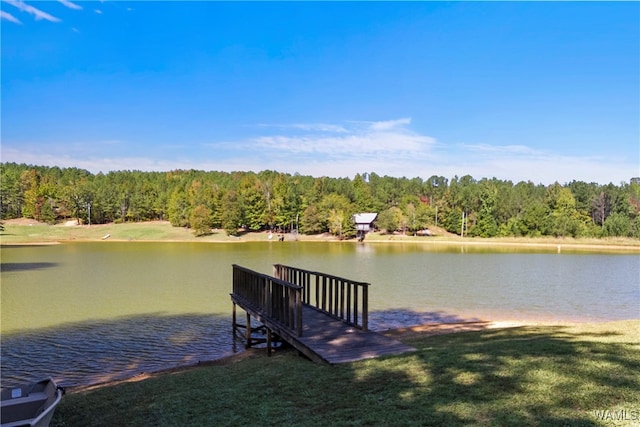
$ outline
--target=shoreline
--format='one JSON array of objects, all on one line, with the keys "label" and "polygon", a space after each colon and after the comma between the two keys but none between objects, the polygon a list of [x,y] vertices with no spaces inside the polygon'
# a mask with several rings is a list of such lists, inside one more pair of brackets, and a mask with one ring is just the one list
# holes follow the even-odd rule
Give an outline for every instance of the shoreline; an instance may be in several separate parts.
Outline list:
[{"label": "shoreline", "polygon": [[[640,321],[640,319],[593,321],[566,321],[544,320],[502,320],[474,321],[454,323],[429,323],[404,327],[377,332],[381,334],[401,341],[417,337],[423,337],[481,331],[520,328],[551,327],[560,327],[569,328],[574,326],[597,325],[609,324],[614,325],[621,322]],[[172,367],[150,372],[144,372],[127,378],[108,380],[102,382],[86,385],[71,386],[66,389],[68,393],[82,393],[127,383],[131,383],[213,366],[224,366],[239,363],[249,359],[267,357],[265,347],[254,347],[216,359],[196,362],[192,364]],[[287,353],[297,351],[291,347],[273,349],[274,353]]]},{"label": "shoreline", "polygon": [[[30,245],[50,245],[66,243],[96,242],[203,243],[235,243],[260,242],[279,244],[276,233],[269,239],[270,232],[266,231],[242,233],[238,236],[228,236],[222,230],[215,230],[209,235],[196,237],[190,229],[171,226],[168,221],[154,221],[134,223],[87,225],[78,225],[73,221],[52,225],[22,218],[4,221],[4,231],[0,232],[0,245],[5,246]],[[502,248],[522,248],[537,249],[561,253],[566,250],[571,251],[608,251],[634,253],[640,253],[640,240],[627,238],[609,238],[605,239],[587,238],[582,239],[545,237],[505,237],[483,238],[463,237],[441,230],[433,236],[413,236],[398,234],[381,234],[377,232],[368,234],[363,242],[358,242],[354,239],[342,240],[328,233],[313,235],[294,235],[290,233],[282,233],[285,242],[309,242],[361,244],[367,245],[388,244],[400,244],[459,247],[463,249],[491,247]]]}]

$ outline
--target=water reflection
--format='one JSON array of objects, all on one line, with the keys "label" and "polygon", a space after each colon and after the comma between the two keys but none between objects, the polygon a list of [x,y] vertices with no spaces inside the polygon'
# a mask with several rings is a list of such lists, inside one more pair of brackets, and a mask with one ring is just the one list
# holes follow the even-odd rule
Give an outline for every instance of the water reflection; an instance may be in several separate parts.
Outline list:
[{"label": "water reflection", "polygon": [[26,262],[14,263],[8,262],[10,263],[0,263],[0,271],[5,272],[23,271],[28,270],[42,269],[55,267],[59,264],[50,262]]},{"label": "water reflection", "polygon": [[3,334],[1,353],[2,379],[3,387],[51,376],[63,386],[85,385],[126,378],[139,374],[216,359],[234,353],[230,317],[197,314],[165,315],[159,313],[102,321],[89,321],[30,331],[26,333]]}]

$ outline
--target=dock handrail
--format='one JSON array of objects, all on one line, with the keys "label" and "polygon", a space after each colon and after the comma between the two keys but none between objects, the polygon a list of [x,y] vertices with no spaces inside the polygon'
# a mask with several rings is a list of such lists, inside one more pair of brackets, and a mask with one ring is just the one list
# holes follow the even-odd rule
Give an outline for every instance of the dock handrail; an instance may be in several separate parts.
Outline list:
[{"label": "dock handrail", "polygon": [[302,302],[330,315],[340,319],[346,323],[363,330],[368,330],[368,291],[369,283],[359,282],[344,278],[323,273],[301,269],[280,264],[274,264],[274,277],[302,287]]},{"label": "dock handrail", "polygon": [[232,297],[242,301],[246,305],[256,312],[268,317],[272,320],[279,323],[297,336],[302,336],[302,295],[303,287],[293,284],[281,279],[262,274],[246,268],[233,264],[233,290]]}]

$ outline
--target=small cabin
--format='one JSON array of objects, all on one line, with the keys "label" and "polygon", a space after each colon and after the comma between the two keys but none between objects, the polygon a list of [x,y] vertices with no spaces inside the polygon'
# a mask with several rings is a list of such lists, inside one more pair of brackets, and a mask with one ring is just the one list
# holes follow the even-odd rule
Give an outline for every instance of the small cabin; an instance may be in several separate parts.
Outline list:
[{"label": "small cabin", "polygon": [[373,230],[374,226],[373,224],[377,217],[377,213],[358,213],[353,216],[353,220],[355,224],[358,239],[363,240],[366,233]]}]

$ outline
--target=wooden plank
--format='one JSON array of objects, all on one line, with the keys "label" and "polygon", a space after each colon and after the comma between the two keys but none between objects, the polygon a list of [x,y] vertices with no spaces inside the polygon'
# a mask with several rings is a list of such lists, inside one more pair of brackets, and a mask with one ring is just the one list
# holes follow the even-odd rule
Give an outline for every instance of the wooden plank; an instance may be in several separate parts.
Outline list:
[{"label": "wooden plank", "polygon": [[326,363],[335,364],[350,362],[387,355],[402,354],[416,349],[373,331],[366,331],[350,326],[306,305],[303,309],[303,315],[305,319],[302,336],[299,341],[312,350]]},{"label": "wooden plank", "polygon": [[[236,303],[246,312],[245,340],[248,348],[254,343],[266,342],[269,353],[271,346],[271,333],[276,334],[313,361],[333,364],[351,362],[374,357],[404,353],[415,349],[389,337],[368,330],[368,284],[279,265],[274,265],[274,274],[281,279],[271,277],[234,265],[234,282],[231,297],[233,304],[233,335],[244,326],[237,324]],[[261,322],[266,329],[267,339],[252,338],[251,316]],[[311,275],[315,275],[315,306],[310,304]],[[288,283],[292,279],[296,284]]]},{"label": "wooden plank", "polygon": [[311,360],[321,363],[336,364],[352,362],[365,359],[389,355],[401,354],[406,352],[415,351],[413,347],[406,345],[397,340],[372,331],[360,329],[349,325],[306,304],[302,306],[302,314],[304,321],[301,336],[297,336],[282,325],[263,315],[248,308],[243,307],[242,301],[234,299],[238,305],[261,322],[270,330],[278,335]]}]

